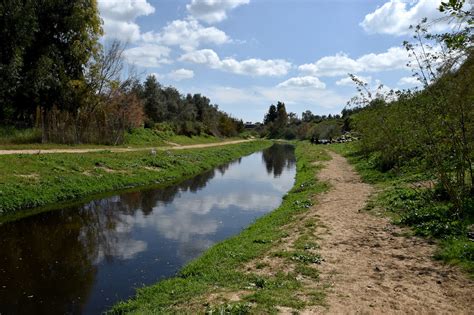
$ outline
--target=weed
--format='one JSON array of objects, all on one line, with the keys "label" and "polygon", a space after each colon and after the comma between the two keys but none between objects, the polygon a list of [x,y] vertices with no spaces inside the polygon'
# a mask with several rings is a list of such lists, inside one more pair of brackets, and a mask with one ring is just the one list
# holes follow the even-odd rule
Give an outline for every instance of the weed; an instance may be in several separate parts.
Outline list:
[{"label": "weed", "polygon": [[307,263],[320,264],[322,260],[321,256],[317,254],[304,253],[298,252],[294,252],[291,257],[292,260],[300,262],[307,264]]},{"label": "weed", "polygon": [[310,266],[303,264],[298,264],[295,268],[295,272],[304,276],[308,277],[312,279],[317,280],[319,279],[319,271],[316,269]]}]

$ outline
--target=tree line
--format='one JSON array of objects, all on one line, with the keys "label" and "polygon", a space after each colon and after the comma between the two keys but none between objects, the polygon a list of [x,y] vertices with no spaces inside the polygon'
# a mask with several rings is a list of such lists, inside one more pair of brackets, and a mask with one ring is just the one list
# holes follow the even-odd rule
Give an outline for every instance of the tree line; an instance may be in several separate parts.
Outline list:
[{"label": "tree line", "polygon": [[344,109],[341,114],[331,115],[322,115],[314,114],[309,110],[304,111],[300,117],[295,113],[291,112],[287,113],[285,104],[279,101],[275,107],[272,103],[264,117],[263,126],[259,130],[259,136],[271,138],[281,138],[291,140],[296,139],[300,140],[317,139],[334,139],[351,130],[349,122],[350,114],[354,111],[351,109]]},{"label": "tree line", "polygon": [[174,87],[162,87],[154,77],[148,77],[142,85],[132,70],[124,79],[125,67],[123,55],[125,46],[115,41],[104,47],[99,41],[103,31],[96,0],[59,1],[55,0],[12,0],[0,2],[0,104],[0,125],[21,128],[40,128],[43,142],[72,143],[94,143],[117,144],[124,142],[124,132],[141,126],[154,127],[158,123],[169,122],[166,127],[179,134],[193,135],[203,133],[219,136],[231,136],[242,130],[243,123],[222,112],[205,97],[198,94],[182,96]]},{"label": "tree line", "polygon": [[[468,218],[474,216],[474,149],[474,18],[472,10],[465,10],[464,1],[450,0],[441,4],[439,10],[446,13],[446,18],[458,25],[453,32],[438,34],[429,34],[426,18],[418,25],[413,27],[415,44],[406,42],[404,46],[413,58],[414,76],[420,81],[424,88],[420,90],[391,91],[387,93],[371,93],[365,83],[352,76],[360,94],[351,101],[354,106],[355,111],[351,118],[353,127],[361,136],[359,147],[361,153],[371,159],[372,163],[382,171],[401,170],[408,165],[417,165],[424,174],[431,174],[435,177],[442,195],[446,196],[450,203],[448,216],[452,218]],[[441,48],[437,51],[429,50],[434,44]]]}]

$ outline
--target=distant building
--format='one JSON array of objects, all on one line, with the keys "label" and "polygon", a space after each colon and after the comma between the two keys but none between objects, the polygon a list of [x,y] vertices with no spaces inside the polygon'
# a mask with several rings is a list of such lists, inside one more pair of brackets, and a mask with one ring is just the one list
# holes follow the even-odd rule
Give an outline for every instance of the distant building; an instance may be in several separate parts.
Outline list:
[{"label": "distant building", "polygon": [[254,129],[260,126],[261,124],[261,123],[245,122],[244,126],[246,130],[247,129]]}]

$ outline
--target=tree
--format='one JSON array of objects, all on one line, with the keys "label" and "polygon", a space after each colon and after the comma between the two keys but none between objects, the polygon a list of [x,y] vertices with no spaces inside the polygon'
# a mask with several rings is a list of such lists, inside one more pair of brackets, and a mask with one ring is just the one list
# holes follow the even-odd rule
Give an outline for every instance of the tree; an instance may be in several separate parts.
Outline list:
[{"label": "tree", "polygon": [[46,110],[50,110],[53,106],[73,112],[79,107],[86,86],[84,69],[86,65],[100,50],[98,39],[102,33],[101,22],[97,6],[96,0],[62,1],[58,0],[26,1],[14,0],[0,6],[1,19],[4,24],[0,30],[2,42],[2,55],[0,59],[0,79],[2,83],[0,95],[2,103],[6,103],[11,110],[10,116],[14,119],[25,121],[31,124],[38,106]]},{"label": "tree", "polygon": [[287,125],[288,121],[288,115],[286,111],[285,104],[282,102],[278,102],[277,105],[277,117],[275,121],[277,129],[278,128],[283,128]]},{"label": "tree", "polygon": [[266,125],[270,123],[272,123],[277,119],[278,113],[277,115],[277,110],[276,106],[272,104],[269,108],[268,112],[265,116],[264,119],[264,124]]},{"label": "tree", "polygon": [[158,122],[163,121],[166,114],[165,110],[164,97],[161,86],[154,75],[149,75],[146,79],[144,83],[143,92],[143,97],[145,113],[151,125]]},{"label": "tree", "polygon": [[306,110],[306,111],[302,113],[302,121],[305,122],[311,122],[314,118],[314,116],[310,110]]},{"label": "tree", "polygon": [[0,2],[0,44],[0,83],[0,113],[0,123],[5,123],[10,122],[16,118],[15,116],[18,112],[14,105],[13,99],[19,91],[19,85],[18,83],[21,79],[23,69],[25,52],[28,47],[31,46],[35,33],[38,28],[37,21],[35,14],[35,6],[33,1],[12,0]]}]

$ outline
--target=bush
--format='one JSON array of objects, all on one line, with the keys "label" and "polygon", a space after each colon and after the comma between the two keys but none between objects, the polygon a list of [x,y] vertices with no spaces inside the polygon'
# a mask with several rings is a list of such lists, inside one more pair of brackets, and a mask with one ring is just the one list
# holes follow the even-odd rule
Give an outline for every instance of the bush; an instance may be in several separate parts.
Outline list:
[{"label": "bush", "polygon": [[36,128],[22,129],[18,129],[14,127],[10,126],[6,126],[4,127],[0,127],[0,144],[24,144],[37,143],[41,143],[41,130]]},{"label": "bush", "polygon": [[132,93],[124,93],[120,91],[116,91],[106,103],[100,103],[95,106],[86,106],[79,108],[76,112],[72,112],[61,110],[54,106],[49,110],[42,113],[42,125],[43,141],[50,142],[67,144],[90,143],[115,145],[124,143],[125,137],[125,132],[143,125],[144,113],[141,101]]}]

